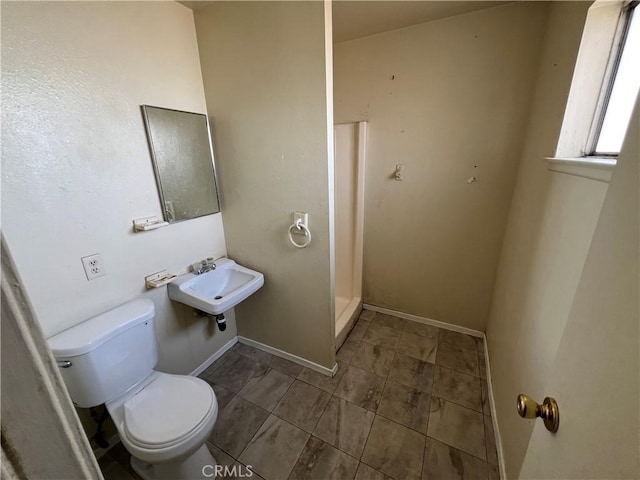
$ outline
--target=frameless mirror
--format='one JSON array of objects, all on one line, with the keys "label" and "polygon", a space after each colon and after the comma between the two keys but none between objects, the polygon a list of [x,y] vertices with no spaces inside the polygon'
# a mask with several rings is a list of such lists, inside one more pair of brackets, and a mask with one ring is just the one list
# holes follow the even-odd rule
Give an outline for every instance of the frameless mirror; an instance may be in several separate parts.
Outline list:
[{"label": "frameless mirror", "polygon": [[160,198],[165,220],[171,223],[220,212],[215,175],[211,139],[207,115],[143,105],[142,109]]}]

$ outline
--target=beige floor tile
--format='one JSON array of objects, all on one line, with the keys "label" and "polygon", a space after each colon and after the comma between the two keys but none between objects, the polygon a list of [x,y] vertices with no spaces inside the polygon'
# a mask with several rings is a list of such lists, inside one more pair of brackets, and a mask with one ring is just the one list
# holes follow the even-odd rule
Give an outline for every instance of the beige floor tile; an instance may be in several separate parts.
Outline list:
[{"label": "beige floor tile", "polygon": [[248,358],[254,361],[261,363],[268,364],[269,360],[271,359],[272,355],[264,351],[254,347],[238,342],[230,350]]},{"label": "beige floor tile", "polygon": [[360,463],[354,480],[391,480],[389,477],[369,466],[363,463]]},{"label": "beige floor tile", "polygon": [[126,468],[121,465],[117,462],[111,457],[107,454],[101,458],[98,463],[102,473],[105,480],[135,480],[136,478],[132,474],[128,472]]},{"label": "beige floor tile", "polygon": [[[209,379],[214,372],[220,367],[222,363],[222,359],[225,355],[229,353],[230,352],[226,352],[222,357],[213,363],[209,366],[202,372],[197,376],[205,380]],[[233,354],[236,355],[238,354]]]},{"label": "beige floor tile", "polygon": [[431,400],[430,416],[427,435],[455,448],[462,450],[481,459],[486,461],[486,449],[483,414],[433,396]]},{"label": "beige floor tile", "polygon": [[447,344],[459,347],[477,351],[477,346],[476,337],[453,331],[444,329],[442,329],[439,335],[439,344]]},{"label": "beige floor tile", "polygon": [[424,436],[414,431],[380,416],[376,416],[361,461],[395,479],[417,480],[421,477],[425,440]]},{"label": "beige floor tile", "polygon": [[215,393],[218,404],[218,408],[221,409],[225,407],[235,396],[235,394],[229,390],[222,386],[214,383],[208,380],[205,380],[211,385]]},{"label": "beige floor tile", "polygon": [[475,376],[479,376],[478,363],[478,358],[477,351],[476,351],[444,343],[439,345],[435,363],[448,368]]},{"label": "beige floor tile", "polygon": [[245,400],[236,395],[224,408],[220,409],[213,432],[209,439],[209,441],[230,455],[235,458],[240,454],[247,444],[269,415],[267,411]]},{"label": "beige floor tile", "polygon": [[361,342],[350,337],[348,337],[345,341],[340,347],[336,353],[336,360],[346,365],[350,363],[353,358],[359,347]]},{"label": "beige floor tile", "polygon": [[311,437],[306,445],[289,477],[289,480],[350,480],[354,478],[359,464],[358,460],[352,457],[315,437]]},{"label": "beige floor tile", "polygon": [[240,391],[239,396],[269,411],[272,411],[295,379],[276,370],[269,369],[262,375],[256,376],[250,379]]},{"label": "beige floor tile", "polygon": [[312,370],[308,368],[304,368],[297,378],[304,382],[317,387],[329,393],[333,393],[346,371],[348,364],[339,359],[337,360],[338,368],[336,375],[331,377]]},{"label": "beige floor tile", "polygon": [[428,437],[427,436],[422,477],[423,480],[487,480],[488,472],[488,467],[487,462]]},{"label": "beige floor tile", "polygon": [[223,361],[222,365],[209,376],[208,380],[212,381],[217,384],[221,384],[226,388],[237,394],[252,378],[262,376],[270,369],[266,364],[253,360],[246,356],[230,351],[222,357],[230,356]]},{"label": "beige floor tile", "polygon": [[498,463],[497,450],[496,445],[493,425],[491,417],[483,416],[484,420],[485,435],[486,441],[486,449],[487,461],[492,464],[497,465]]},{"label": "beige floor tile", "polygon": [[133,470],[130,464],[131,455],[125,448],[122,443],[116,443],[106,454],[111,457],[118,463],[136,480],[141,479]]},{"label": "beige floor tile", "polygon": [[231,364],[235,362],[241,355],[232,349],[234,347],[226,352],[206,369],[198,377],[205,379],[210,379],[215,371],[222,367],[226,367]]},{"label": "beige floor tile", "polygon": [[362,454],[375,415],[374,413],[340,398],[334,396],[330,400],[315,429],[313,434],[337,448],[359,459]]},{"label": "beige floor tile", "polygon": [[385,378],[352,366],[349,366],[346,371],[334,393],[337,396],[369,410],[375,411],[378,407],[385,381]]},{"label": "beige floor tile", "polygon": [[359,321],[363,320],[366,321],[372,321],[376,314],[376,312],[369,310],[363,309],[360,314],[359,317]]},{"label": "beige floor tile", "polygon": [[231,466],[236,463],[237,460],[219,448],[215,445],[207,441],[206,445],[209,450],[216,460],[217,464],[224,466]]},{"label": "beige floor tile", "polygon": [[371,344],[366,342],[361,342],[351,360],[350,365],[376,374],[382,376],[386,376],[389,372],[395,354],[393,349]]},{"label": "beige floor tile", "polygon": [[225,473],[224,469],[220,478],[226,480],[246,480],[250,478],[252,480],[265,480],[251,468],[244,465],[241,462],[237,461]]},{"label": "beige floor tile", "polygon": [[370,325],[369,321],[359,319],[356,323],[352,329],[348,336],[351,339],[358,342],[362,340],[366,332]]},{"label": "beige floor tile", "polygon": [[479,368],[479,374],[480,378],[485,379],[487,378],[487,367],[485,358],[484,351],[482,351],[478,353]]},{"label": "beige floor tile", "polygon": [[396,352],[388,378],[394,381],[421,391],[431,392],[432,388],[435,369],[434,364],[422,361],[418,359],[397,353]]},{"label": "beige floor tile", "polygon": [[389,327],[376,323],[374,320],[367,330],[362,341],[373,344],[383,346],[388,348],[395,349],[401,334],[401,330]]},{"label": "beige floor tile", "polygon": [[407,320],[391,315],[381,313],[377,312],[373,320],[374,324],[382,325],[388,327],[399,330],[403,330]]},{"label": "beige floor tile", "polygon": [[413,321],[407,321],[404,328],[404,332],[413,334],[429,338],[438,339],[440,329],[436,327],[429,325]]},{"label": "beige floor tile", "polygon": [[377,411],[377,414],[424,434],[426,433],[429,416],[430,404],[430,396],[427,392],[422,392],[395,382],[388,380],[385,386],[383,396]]},{"label": "beige floor tile", "polygon": [[270,415],[238,458],[241,463],[252,466],[256,473],[266,480],[282,480],[287,478],[292,470],[310,436],[309,434],[274,415]]},{"label": "beige floor tile", "polygon": [[316,426],[325,408],[331,397],[330,394],[318,388],[298,380],[296,380],[291,386],[276,407],[273,412],[277,416],[308,432],[312,432]]},{"label": "beige floor tile", "polygon": [[295,378],[301,373],[304,367],[300,365],[280,357],[272,356],[270,360],[268,365],[275,370]]},{"label": "beige floor tile", "polygon": [[410,356],[429,363],[435,363],[438,344],[437,338],[431,338],[407,332],[403,332],[398,344],[397,351],[399,353]]},{"label": "beige floor tile", "polygon": [[481,382],[479,378],[474,376],[438,366],[436,366],[433,387],[433,395],[469,408],[477,411],[482,412],[482,393]]},{"label": "beige floor tile", "polygon": [[482,392],[482,410],[484,415],[486,415],[491,416],[490,397],[489,399],[488,385],[486,380],[482,380],[481,386]]}]

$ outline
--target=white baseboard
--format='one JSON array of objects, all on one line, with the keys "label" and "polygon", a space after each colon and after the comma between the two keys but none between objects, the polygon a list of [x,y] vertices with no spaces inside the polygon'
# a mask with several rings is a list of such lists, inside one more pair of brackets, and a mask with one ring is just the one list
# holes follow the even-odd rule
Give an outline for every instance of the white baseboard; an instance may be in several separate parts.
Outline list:
[{"label": "white baseboard", "polygon": [[204,371],[219,358],[237,343],[239,337],[235,336],[219,349],[211,356],[201,364],[192,371],[189,375],[192,376],[197,376]]},{"label": "white baseboard", "polygon": [[242,336],[238,336],[238,340],[239,342],[266,352],[293,362],[325,375],[332,377],[337,373],[338,366],[337,363],[330,369],[311,361],[290,353],[270,346]]},{"label": "white baseboard", "polygon": [[494,432],[497,453],[501,479],[506,479],[505,461],[502,446],[501,436],[498,425],[493,390],[489,354],[488,345],[486,335],[483,335],[484,341],[484,351],[486,367],[487,382],[489,397],[491,411],[491,415]]},{"label": "white baseboard", "polygon": [[381,313],[395,316],[401,318],[424,324],[426,324],[440,328],[454,331],[476,337],[484,338],[484,334],[483,332],[465,327],[459,326],[420,316],[401,312],[389,309],[368,304],[363,304],[363,309],[369,310]]}]

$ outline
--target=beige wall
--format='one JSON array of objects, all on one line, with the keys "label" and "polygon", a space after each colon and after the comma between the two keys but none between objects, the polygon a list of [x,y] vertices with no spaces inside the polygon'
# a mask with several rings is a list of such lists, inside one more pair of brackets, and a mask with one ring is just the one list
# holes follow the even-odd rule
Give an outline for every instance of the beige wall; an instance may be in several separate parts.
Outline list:
[{"label": "beige wall", "polygon": [[585,178],[549,171],[543,157],[553,155],[557,145],[579,45],[589,2],[553,2],[550,15],[529,123],[502,251],[487,330],[488,344],[497,418],[506,462],[506,473],[510,479],[518,476],[534,425],[519,418],[516,413],[515,398],[520,393],[526,393],[539,400],[554,393],[544,388],[553,366],[607,189],[607,184]]},{"label": "beige wall", "polygon": [[[159,343],[159,370],[188,374],[236,334],[233,314],[229,315],[229,328],[222,334],[207,321],[193,318],[188,308],[169,301],[165,287],[147,292],[144,287],[144,276],[165,268],[174,272],[184,271],[190,263],[214,254],[226,253],[221,214],[211,215],[146,233],[133,234],[130,226],[133,218],[162,214],[139,105],[148,104],[204,113],[206,109],[192,12],[184,6],[170,2],[2,2],[2,208],[4,233],[45,335],[50,336],[110,308],[142,295],[152,299],[156,306],[156,332]],[[101,252],[107,275],[87,282],[79,257]]]},{"label": "beige wall", "polygon": [[[369,120],[369,155],[366,174],[364,269],[364,302],[480,330],[485,330],[494,278],[514,183],[548,9],[547,3],[523,2],[427,23],[336,45],[334,54],[335,122]],[[396,163],[406,164],[404,181],[395,181],[392,177]],[[466,183],[471,176],[477,176],[478,183]]]},{"label": "beige wall", "polygon": [[[266,282],[263,288],[236,308],[240,335],[305,358],[327,367],[333,367],[333,292],[331,286],[329,240],[329,190],[325,80],[324,11],[322,2],[221,2],[196,11],[195,17],[208,111],[213,125],[219,175],[222,208],[225,216],[225,233],[230,255],[241,263],[264,273]],[[298,250],[289,244],[287,233],[294,209],[308,212],[313,241],[310,247]]]},{"label": "beige wall", "polygon": [[560,411],[560,428],[557,435],[550,436],[538,423],[534,429],[519,478],[637,478],[640,473],[639,413],[640,385],[640,270],[640,197],[639,192],[640,168],[640,102],[636,102],[636,108],[602,210],[570,311],[554,365],[548,377],[544,393],[556,397]]}]

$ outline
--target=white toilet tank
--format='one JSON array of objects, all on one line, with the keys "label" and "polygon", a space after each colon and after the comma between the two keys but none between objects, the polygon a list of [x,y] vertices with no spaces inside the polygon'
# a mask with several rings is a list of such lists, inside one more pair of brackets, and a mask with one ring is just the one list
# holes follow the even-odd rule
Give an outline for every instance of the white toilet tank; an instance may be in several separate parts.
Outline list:
[{"label": "white toilet tank", "polygon": [[59,366],[64,380],[74,404],[80,407],[92,407],[112,400],[120,396],[151,374],[157,362],[157,348],[153,325],[155,310],[153,302],[147,299],[136,299],[83,322],[48,339],[48,343]]}]

